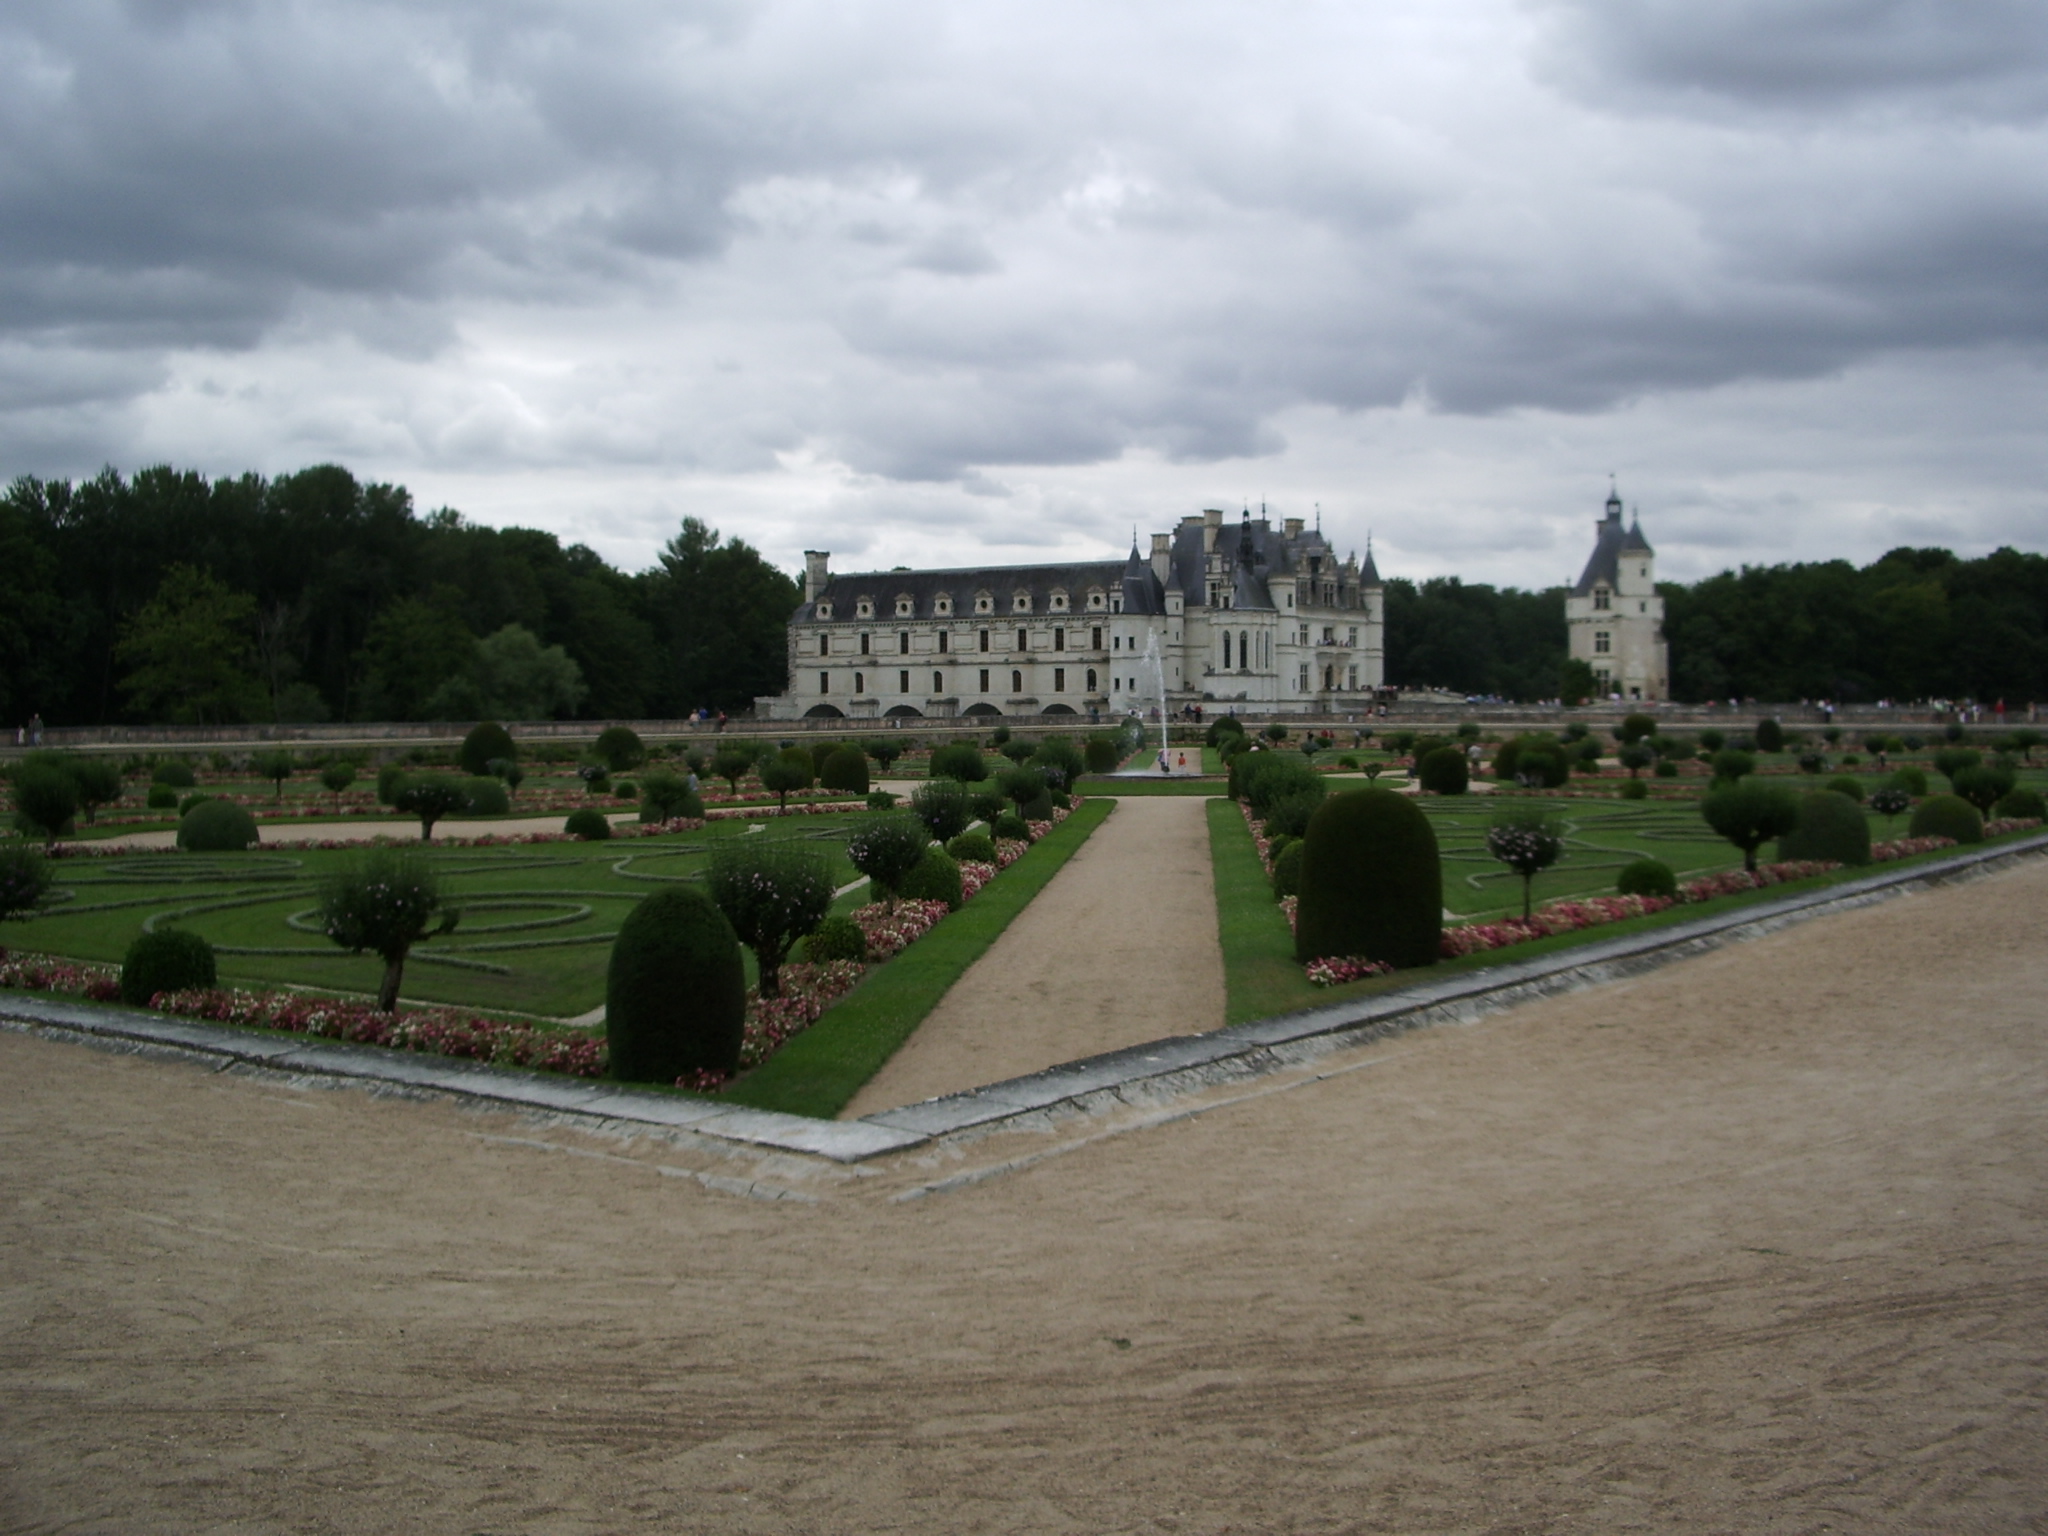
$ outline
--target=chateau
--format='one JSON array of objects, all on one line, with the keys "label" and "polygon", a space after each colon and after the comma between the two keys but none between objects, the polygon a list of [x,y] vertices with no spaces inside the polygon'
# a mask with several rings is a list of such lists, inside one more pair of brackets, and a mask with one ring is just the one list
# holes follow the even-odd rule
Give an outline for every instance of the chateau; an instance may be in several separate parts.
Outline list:
[{"label": "chateau", "polygon": [[789,689],[756,702],[761,718],[1077,715],[1107,716],[1199,705],[1212,712],[1338,713],[1370,707],[1383,680],[1383,593],[1371,556],[1340,560],[1321,532],[1292,517],[1277,527],[1247,510],[1234,528],[1219,509],[1185,517],[1172,532],[1152,534],[1149,559],[1134,544],[1126,561],[834,575],[826,552],[807,551],[804,599],[788,625]]},{"label": "chateau", "polygon": [[1669,697],[1669,658],[1664,632],[1664,607],[1654,583],[1654,552],[1641,532],[1639,519],[1624,530],[1622,500],[1612,491],[1597,529],[1595,549],[1575,587],[1566,598],[1569,658],[1589,663],[1602,691],[1633,700],[1657,700]]}]

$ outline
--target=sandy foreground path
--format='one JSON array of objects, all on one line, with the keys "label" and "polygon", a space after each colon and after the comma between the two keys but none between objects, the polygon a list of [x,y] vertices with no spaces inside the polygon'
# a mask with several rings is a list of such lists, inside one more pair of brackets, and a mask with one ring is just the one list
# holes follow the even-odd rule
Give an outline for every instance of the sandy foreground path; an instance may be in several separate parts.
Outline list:
[{"label": "sandy foreground path", "polygon": [[966,971],[905,1045],[848,1105],[848,1119],[1046,1068],[1068,1060],[1172,1035],[1212,1030],[1223,1024],[1224,986],[1204,800],[1193,796],[1120,799],[1113,813],[975,964]]},{"label": "sandy foreground path", "polygon": [[[435,1103],[312,1090],[0,1033],[0,1529],[33,1532],[1818,1532],[2041,1531],[2048,1504],[2048,1047],[2044,1045],[2046,863],[1989,880],[1819,921],[1634,979],[1332,1058],[1337,1074],[1089,1145],[1011,1175],[905,1204],[885,1198],[947,1159],[885,1164],[810,1205],[756,1203],[657,1171],[682,1149],[601,1139]],[[984,1161],[1046,1141],[1018,1134],[967,1149]]]}]

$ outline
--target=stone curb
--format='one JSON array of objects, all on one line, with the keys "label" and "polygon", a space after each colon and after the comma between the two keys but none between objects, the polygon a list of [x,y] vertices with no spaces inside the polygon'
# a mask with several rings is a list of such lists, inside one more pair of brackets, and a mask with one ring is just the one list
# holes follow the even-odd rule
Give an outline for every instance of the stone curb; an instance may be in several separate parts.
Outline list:
[{"label": "stone curb", "polygon": [[1479,973],[1226,1027],[1210,1034],[1170,1037],[850,1121],[829,1121],[636,1089],[307,1037],[275,1036],[113,1006],[28,994],[0,993],[0,1022],[18,1028],[183,1053],[259,1070],[332,1077],[503,1106],[684,1132],[758,1150],[794,1153],[853,1163],[1060,1109],[1081,1113],[1158,1101],[1225,1082],[1245,1080],[1340,1049],[1440,1023],[1466,1021],[1522,1002],[1637,973],[1796,922],[1932,886],[1988,874],[2048,851],[2048,832],[2020,842],[1964,854],[1630,937],[1582,945],[1560,955],[1496,965]]}]

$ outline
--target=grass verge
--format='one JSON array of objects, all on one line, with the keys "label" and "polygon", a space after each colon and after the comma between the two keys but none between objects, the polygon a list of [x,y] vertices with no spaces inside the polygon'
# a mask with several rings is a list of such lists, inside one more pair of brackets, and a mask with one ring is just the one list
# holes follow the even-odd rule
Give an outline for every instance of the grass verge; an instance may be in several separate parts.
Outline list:
[{"label": "grass verge", "polygon": [[1079,781],[1075,787],[1079,794],[1094,797],[1159,796],[1218,796],[1227,793],[1227,781],[1223,779],[1171,778],[1112,778],[1105,776],[1089,776]]},{"label": "grass verge", "polygon": [[[1865,878],[1938,861],[1963,850],[1949,848],[1886,864],[1845,868],[1807,880],[1726,896],[1701,904],[1682,904],[1651,915],[1442,961],[1429,967],[1328,988],[1313,986],[1293,957],[1293,936],[1275,900],[1249,831],[1235,802],[1219,799],[1208,810],[1221,945],[1226,974],[1226,1024],[1234,1024],[1352,998],[1387,994],[1412,984],[1543,957],[1556,952],[1661,929]],[[1992,848],[2036,834],[2018,833],[1977,846]]]},{"label": "grass verge", "polygon": [[1111,812],[1111,801],[1092,799],[1082,801],[1071,816],[975,898],[885,965],[875,967],[857,988],[728,1092],[720,1100],[819,1118],[833,1118],[916,1029],[964,971],[983,954]]}]

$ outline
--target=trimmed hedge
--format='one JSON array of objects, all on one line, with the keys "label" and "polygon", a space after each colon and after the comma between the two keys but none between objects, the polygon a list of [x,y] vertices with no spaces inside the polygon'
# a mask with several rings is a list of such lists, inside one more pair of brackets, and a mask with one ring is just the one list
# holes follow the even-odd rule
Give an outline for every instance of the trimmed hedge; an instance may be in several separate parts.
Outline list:
[{"label": "trimmed hedge", "polygon": [[607,973],[606,1024],[611,1076],[623,1081],[670,1084],[693,1071],[729,1073],[737,1069],[743,1037],[746,996],[745,975],[739,942],[730,923],[704,892],[692,886],[668,886],[641,900],[623,922],[612,949]]},{"label": "trimmed hedge", "polygon": [[1779,839],[1779,857],[1785,860],[1823,860],[1854,866],[1868,864],[1871,859],[1868,818],[1858,803],[1830,789],[1800,796],[1798,825]]},{"label": "trimmed hedge", "polygon": [[866,795],[870,788],[867,754],[858,747],[841,745],[826,755],[819,769],[818,778],[822,788]]},{"label": "trimmed hedge", "polygon": [[1272,884],[1276,899],[1299,894],[1304,843],[1290,840],[1273,861]]},{"label": "trimmed hedge", "polygon": [[865,931],[849,916],[838,914],[827,916],[803,942],[806,959],[814,964],[843,960],[865,963],[868,951]]},{"label": "trimmed hedge", "polygon": [[1469,767],[1466,752],[1453,744],[1436,747],[1419,760],[1418,777],[1421,788],[1427,792],[1446,795],[1466,794],[1469,786]]},{"label": "trimmed hedge", "polygon": [[1830,779],[1825,787],[1828,791],[1841,794],[1860,805],[1865,800],[1865,789],[1861,780],[1851,775],[1840,775]]},{"label": "trimmed hedge", "polygon": [[950,911],[958,911],[964,898],[959,864],[942,849],[928,848],[919,863],[900,882],[898,893],[904,900],[927,901],[943,901]]},{"label": "trimmed hedge", "polygon": [[172,760],[159,764],[153,772],[152,779],[155,784],[167,786],[176,789],[190,789],[196,786],[196,778],[190,766],[182,761]]},{"label": "trimmed hedge", "polygon": [[466,812],[475,815],[495,815],[507,813],[510,809],[509,798],[503,784],[496,777],[478,776],[463,781],[468,798]]},{"label": "trimmed hedge", "polygon": [[122,1002],[144,1008],[157,993],[211,987],[217,983],[216,959],[212,946],[199,934],[173,928],[141,934],[130,946],[123,960],[119,983]]},{"label": "trimmed hedge", "polygon": [[612,835],[612,828],[609,820],[604,813],[594,807],[582,807],[570,813],[564,824],[564,832],[585,841],[595,841],[608,840]]},{"label": "trimmed hedge", "polygon": [[177,847],[186,851],[203,852],[242,851],[260,841],[256,821],[245,808],[228,801],[215,799],[204,801],[192,807],[182,818],[176,836]]},{"label": "trimmed hedge", "polygon": [[1654,858],[1645,857],[1637,859],[1622,868],[1617,879],[1617,892],[1623,896],[1675,897],[1677,890],[1676,876],[1669,866]]},{"label": "trimmed hedge", "polygon": [[979,749],[968,743],[961,742],[948,744],[933,751],[928,762],[927,777],[934,779],[945,778],[967,783],[981,782],[988,777],[988,767]]},{"label": "trimmed hedge", "polygon": [[492,773],[491,764],[495,761],[514,761],[517,756],[517,748],[508,730],[497,721],[484,721],[473,727],[462,742],[458,754],[458,763],[472,777],[481,777]]},{"label": "trimmed hedge", "polygon": [[1303,963],[1326,957],[1352,956],[1385,961],[1401,968],[1432,965],[1438,957],[1442,923],[1442,874],[1436,837],[1427,815],[1407,797],[1383,789],[1369,788],[1330,796],[1311,820],[1303,845],[1295,953]]},{"label": "trimmed hedge", "polygon": [[1030,841],[1029,828],[1022,816],[1015,811],[1004,811],[993,822],[991,832],[992,838],[1014,841]]},{"label": "trimmed hedge", "polygon": [[1977,808],[1959,796],[1945,794],[1928,797],[1917,806],[1909,824],[1909,836],[1914,837],[1939,836],[1951,838],[1959,844],[1975,844],[1984,841],[1983,818]]},{"label": "trimmed hedge", "polygon": [[2010,791],[1997,804],[1994,809],[1996,815],[2004,818],[2048,820],[2048,801],[2038,790],[2022,787]]},{"label": "trimmed hedge", "polygon": [[989,834],[970,832],[961,833],[946,844],[946,852],[957,861],[994,864],[997,856],[993,841]]}]

